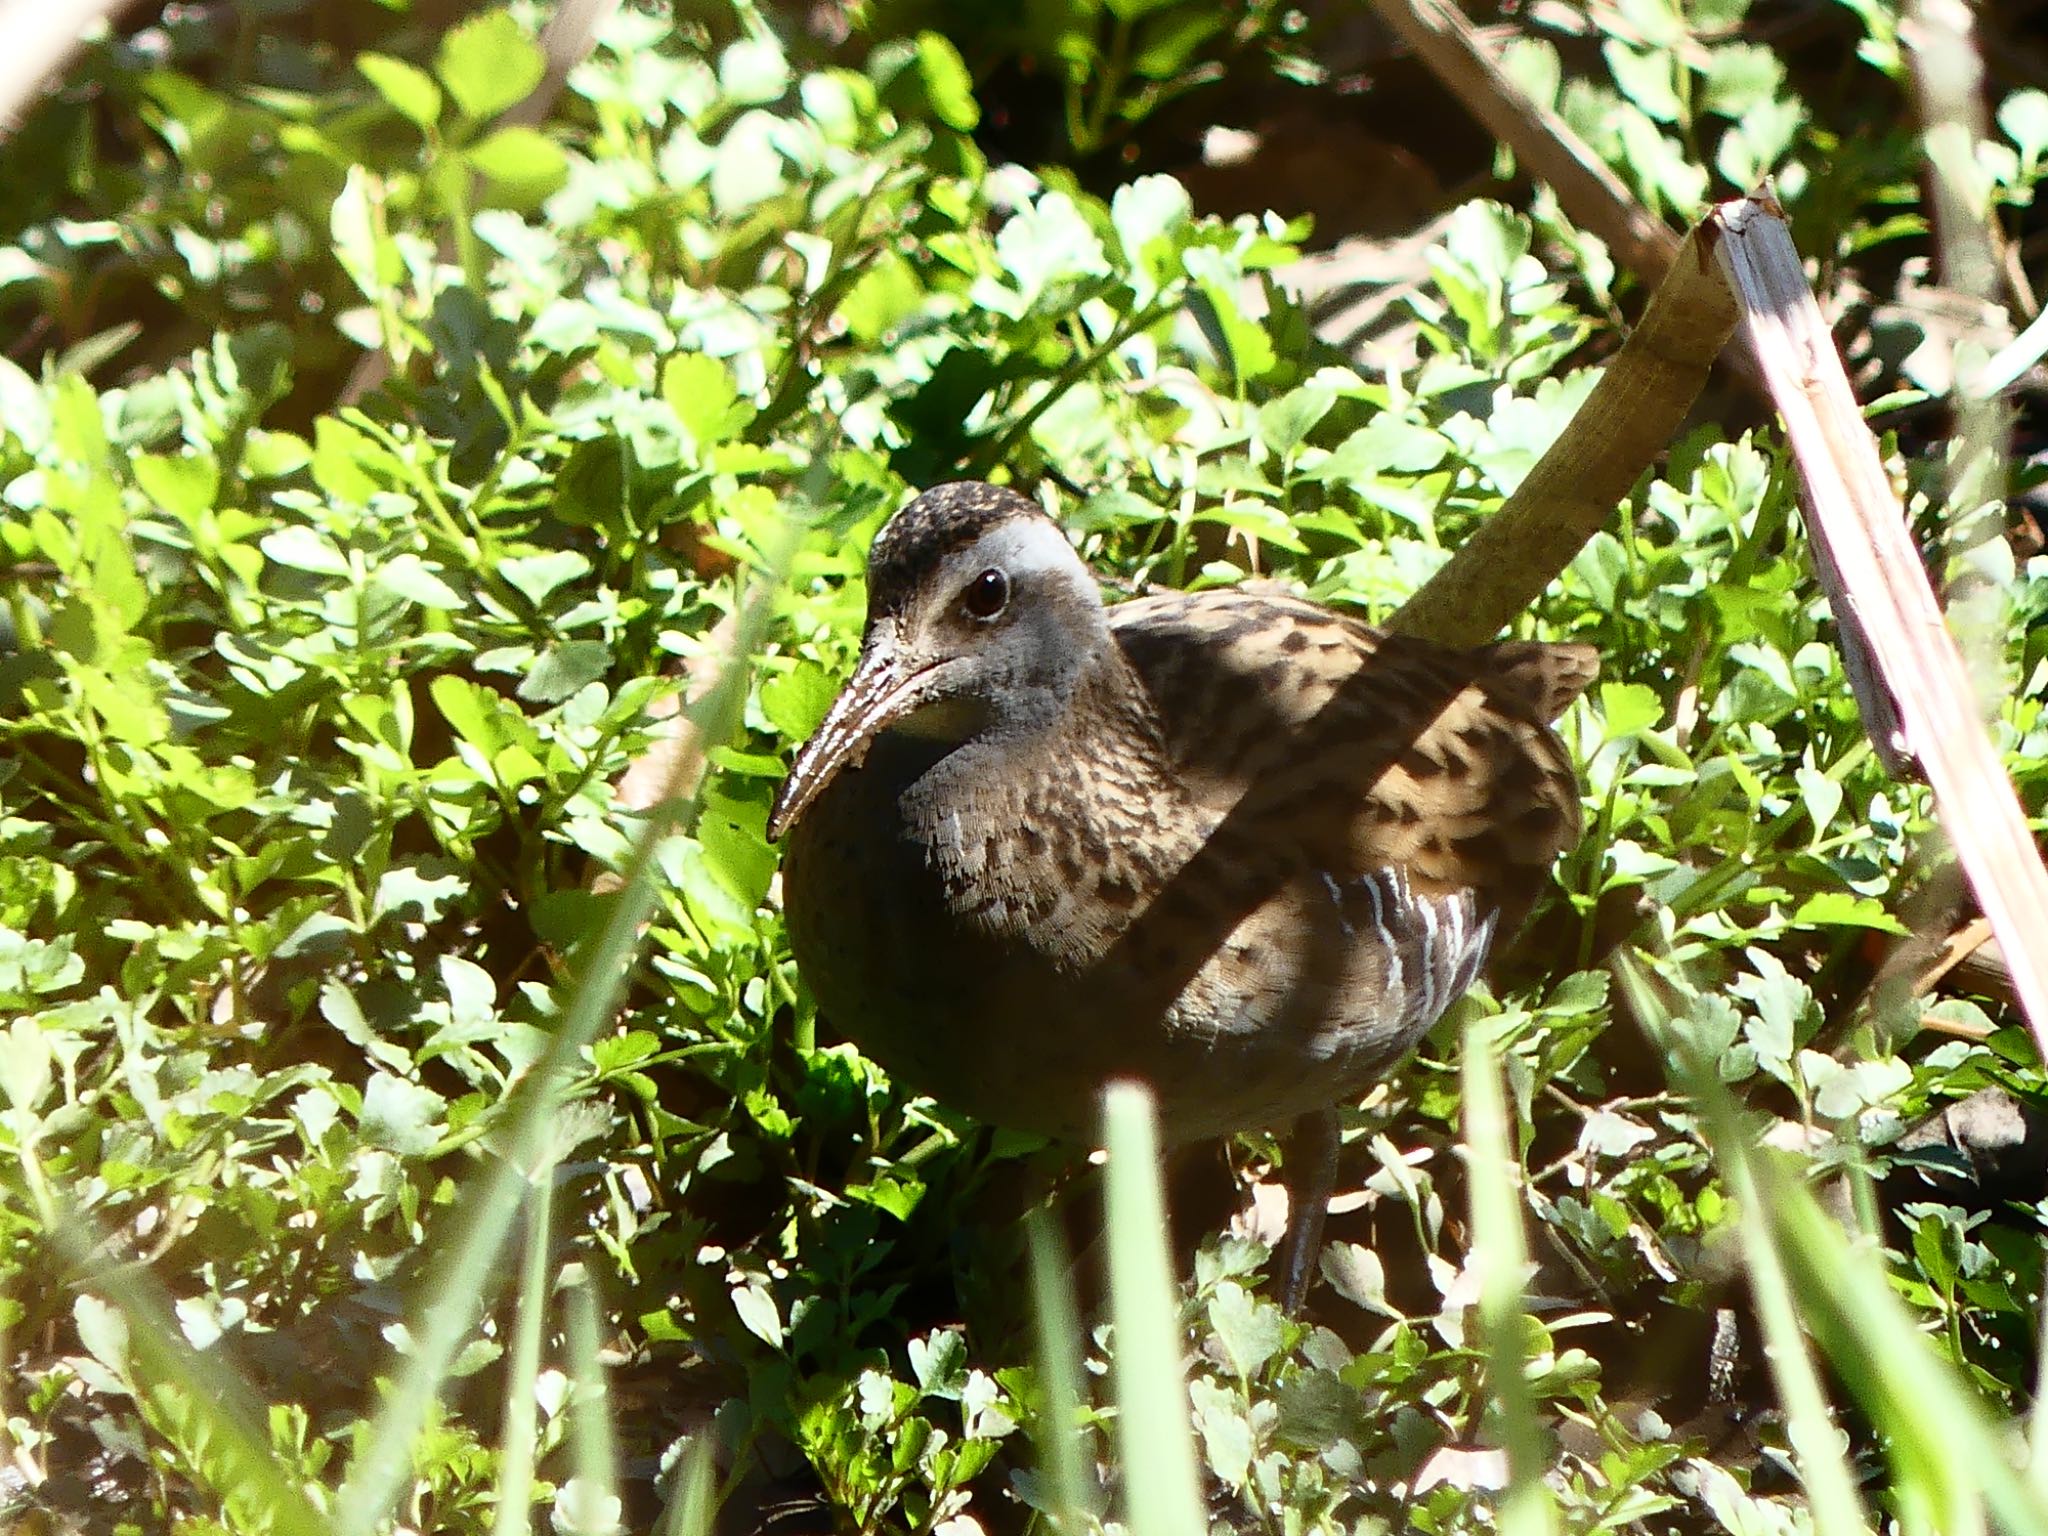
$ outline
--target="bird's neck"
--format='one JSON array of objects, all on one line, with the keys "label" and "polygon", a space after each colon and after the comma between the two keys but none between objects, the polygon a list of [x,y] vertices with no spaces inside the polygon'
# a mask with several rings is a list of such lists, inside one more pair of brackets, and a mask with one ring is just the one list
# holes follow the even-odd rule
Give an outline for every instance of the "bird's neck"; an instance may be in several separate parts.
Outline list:
[{"label": "bird's neck", "polygon": [[[1192,808],[1171,765],[1152,706],[1121,654],[1113,651],[1100,670],[1092,668],[1049,718],[1035,720],[1012,711],[1001,728],[988,731],[943,754],[909,785],[898,803],[906,830],[944,886],[946,903],[989,931],[1014,933],[1066,964],[1098,954],[1150,895],[1198,852],[1210,819]],[[1106,883],[1120,887],[1120,903],[1089,900],[1089,890]]]},{"label": "bird's neck", "polygon": [[1156,794],[1171,792],[1172,777],[1159,726],[1149,701],[1122,655],[1113,647],[1096,658],[1065,690],[1017,690],[970,735],[937,755],[915,785],[914,801],[938,815],[998,793],[1037,801],[1099,781]]}]

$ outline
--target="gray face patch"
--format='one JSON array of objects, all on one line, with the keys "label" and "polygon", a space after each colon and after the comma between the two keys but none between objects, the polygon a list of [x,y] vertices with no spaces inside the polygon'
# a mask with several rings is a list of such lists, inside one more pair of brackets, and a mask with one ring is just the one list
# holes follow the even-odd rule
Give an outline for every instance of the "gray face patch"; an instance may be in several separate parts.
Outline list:
[{"label": "gray face patch", "polygon": [[973,482],[961,482],[934,487],[905,506],[879,533],[869,555],[869,628],[885,617],[897,615],[921,601],[947,559],[1006,522],[1045,520],[1037,506],[1015,491]]}]

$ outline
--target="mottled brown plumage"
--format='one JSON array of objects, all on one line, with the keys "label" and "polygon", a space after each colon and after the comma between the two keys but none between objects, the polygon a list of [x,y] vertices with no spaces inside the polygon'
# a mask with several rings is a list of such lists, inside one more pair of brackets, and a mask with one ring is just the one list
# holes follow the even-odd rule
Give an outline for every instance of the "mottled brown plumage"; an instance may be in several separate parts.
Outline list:
[{"label": "mottled brown plumage", "polygon": [[823,1009],[903,1081],[981,1119],[1085,1142],[1093,1139],[1101,1084],[1132,1076],[1154,1087],[1168,1139],[1185,1140],[1280,1122],[1363,1092],[1469,987],[1495,939],[1517,926],[1579,826],[1577,780],[1549,721],[1591,680],[1595,658],[1587,648],[1515,642],[1462,653],[1383,633],[1300,598],[1252,589],[1152,595],[1110,608],[1054,524],[1020,495],[965,483],[919,496],[881,532],[870,555],[869,619],[859,670],[795,765],[771,815],[770,835],[788,834],[782,889],[795,954]]}]

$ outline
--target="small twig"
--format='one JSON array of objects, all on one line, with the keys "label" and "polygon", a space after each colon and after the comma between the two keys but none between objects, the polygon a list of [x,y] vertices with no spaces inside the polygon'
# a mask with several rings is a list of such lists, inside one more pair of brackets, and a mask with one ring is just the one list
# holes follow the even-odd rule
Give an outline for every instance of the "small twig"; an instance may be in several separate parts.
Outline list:
[{"label": "small twig", "polygon": [[1994,1026],[1982,1022],[1948,1018],[1930,1013],[1923,1013],[1919,1021],[1921,1029],[1976,1043],[1982,1043],[1990,1038],[1995,1031]]},{"label": "small twig", "polygon": [[1601,237],[1622,264],[1651,286],[1660,284],[1679,258],[1680,240],[1672,230],[1649,213],[1604,162],[1554,111],[1529,99],[1485,48],[1467,19],[1445,0],[1374,0],[1376,9],[1462,104],[1515,155],[1530,174],[1554,188],[1566,213],[1582,227]]},{"label": "small twig", "polygon": [[1914,995],[1927,995],[1953,970],[1981,948],[1993,937],[1992,926],[1987,918],[1979,917],[1971,920],[1943,940],[1937,953],[1919,974],[1914,985]]}]

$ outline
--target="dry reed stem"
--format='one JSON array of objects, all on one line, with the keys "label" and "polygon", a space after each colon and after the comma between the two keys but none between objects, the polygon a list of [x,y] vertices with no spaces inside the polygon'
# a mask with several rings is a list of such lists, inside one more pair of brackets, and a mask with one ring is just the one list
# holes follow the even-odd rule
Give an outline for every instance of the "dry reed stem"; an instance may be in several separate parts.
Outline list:
[{"label": "dry reed stem", "polygon": [[1947,627],[1871,433],[1864,423],[1831,335],[1808,286],[1782,212],[1768,201],[1749,197],[1720,205],[1708,221],[1720,234],[1717,256],[1742,306],[1744,331],[1783,423],[1798,469],[1809,536],[1829,553],[1838,585],[1830,590],[1840,627],[1860,629],[1878,677],[1895,708],[1903,748],[1917,760],[1935,794],[1937,814],[2010,967],[2017,1002],[2048,1053],[2048,879],[2024,814],[1975,706],[1976,695],[1960,649]]},{"label": "dry reed stem", "polygon": [[48,84],[69,63],[93,25],[120,8],[121,0],[61,0],[40,5],[16,4],[0,8],[0,30],[4,30],[6,48],[0,50],[0,145],[9,140]]}]

